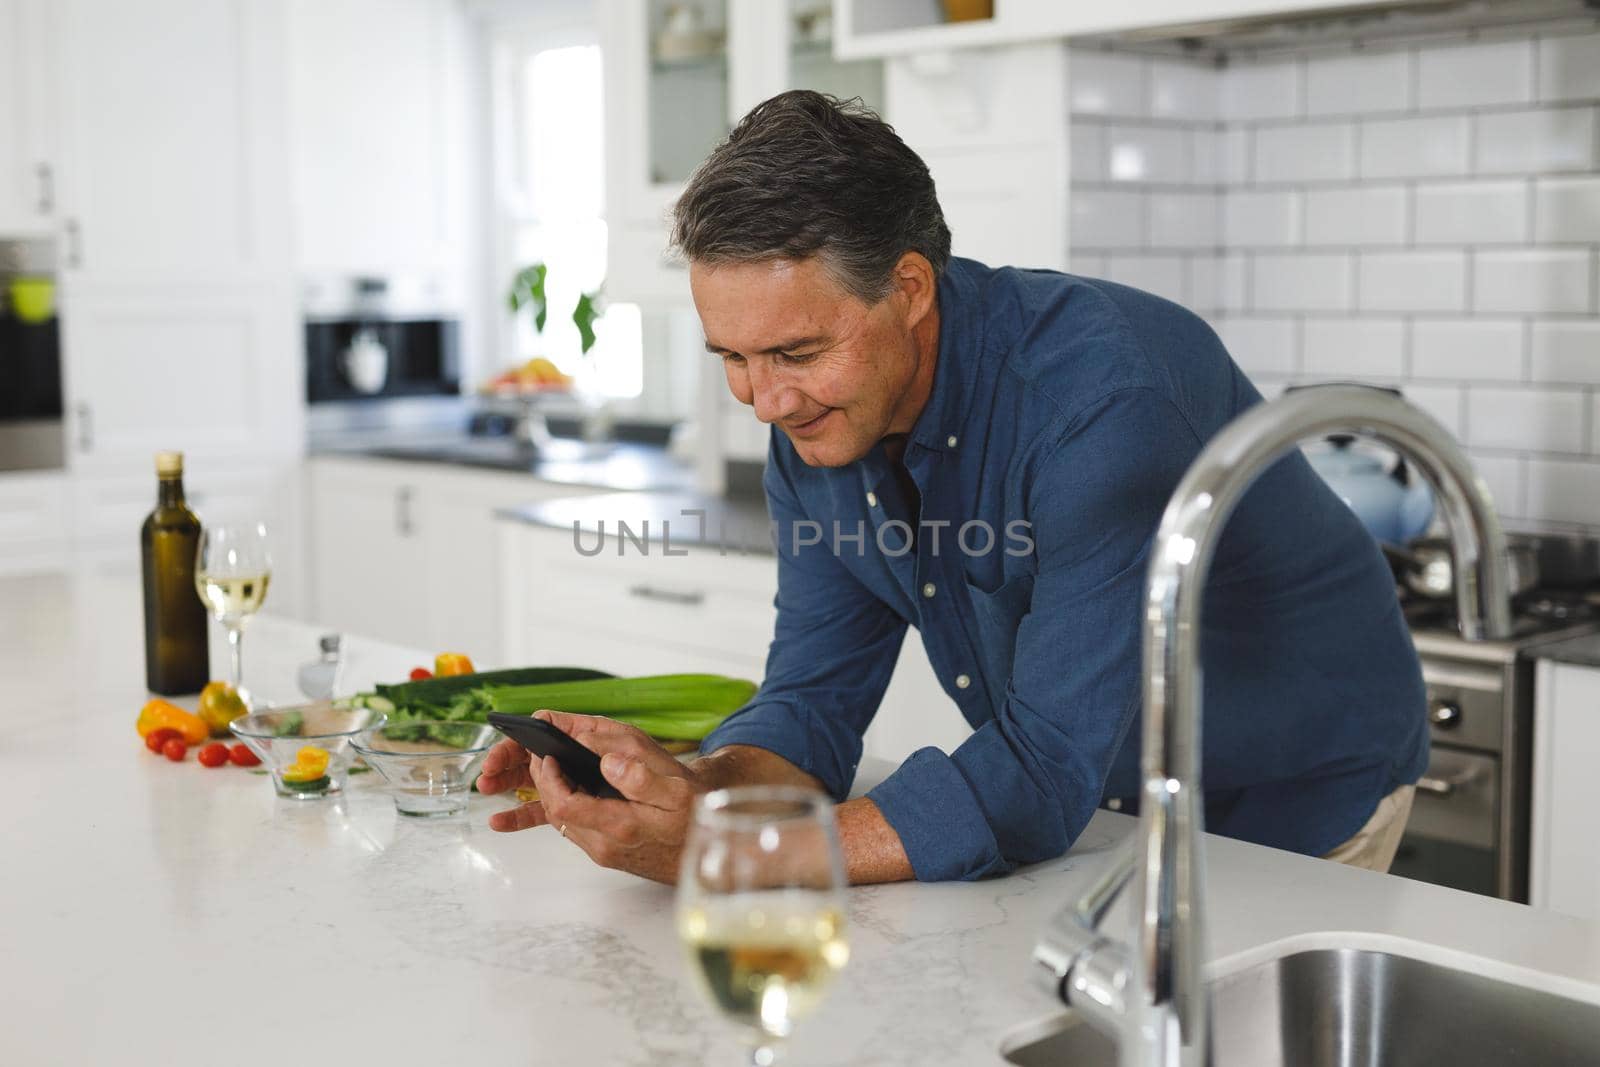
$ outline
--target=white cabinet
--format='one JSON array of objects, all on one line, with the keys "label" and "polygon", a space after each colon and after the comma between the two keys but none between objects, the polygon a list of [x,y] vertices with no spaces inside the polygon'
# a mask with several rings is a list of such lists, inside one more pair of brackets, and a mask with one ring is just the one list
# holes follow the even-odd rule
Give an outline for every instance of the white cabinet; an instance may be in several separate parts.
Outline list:
[{"label": "white cabinet", "polygon": [[290,147],[297,265],[306,273],[377,274],[415,273],[459,275],[463,268],[471,144],[467,129],[466,22],[460,6],[452,0],[289,0]]},{"label": "white cabinet", "polygon": [[310,461],[309,524],[312,559],[312,616],[333,628],[436,651],[461,651],[486,665],[506,662],[510,656],[501,627],[503,590],[507,588],[498,553],[495,511],[540,499],[579,496],[592,490],[537,481],[527,476],[370,459],[318,457]]},{"label": "white cabinet", "polygon": [[[1140,0],[1115,4],[1065,3],[1058,0],[993,0],[990,17],[948,22],[942,0],[835,0],[837,28],[836,53],[841,57],[878,57],[989,46],[1157,27],[1179,27],[1194,24],[1352,6],[1325,0]],[[973,8],[982,6],[967,2],[948,6]]]},{"label": "white cabinet", "polygon": [[0,473],[0,574],[30,573],[63,569],[69,561],[67,543],[70,509],[70,499],[66,476],[55,472]]},{"label": "white cabinet", "polygon": [[[600,34],[605,63],[608,251],[607,293],[613,298],[657,305],[687,306],[689,297],[685,265],[667,256],[668,214],[691,173],[741,116],[762,101],[789,88],[813,88],[844,97],[857,96],[881,111],[884,93],[882,65],[868,61],[838,62],[829,48],[827,4],[806,0],[732,0],[683,6],[663,0],[599,0]],[[701,12],[693,30],[672,28],[669,10],[691,8]]]},{"label": "white cabinet", "polygon": [[[609,536],[599,554],[589,555],[600,542],[587,533],[576,542],[572,533],[504,522],[499,537],[505,588],[503,627],[510,662],[589,667],[623,675],[695,672],[723,673],[760,681],[775,622],[776,560],[765,556],[723,555],[713,548],[673,546],[673,556],[665,556],[658,541],[644,553],[629,541],[618,555],[616,534]],[[925,744],[952,750],[970,732],[953,703],[938,686],[917,633],[908,633],[889,689],[865,740],[867,754],[897,762]]]},{"label": "white cabinet", "polygon": [[1600,757],[1600,667],[1588,667],[1541,660],[1537,666],[1534,734],[1530,903],[1591,920],[1600,920],[1600,850],[1594,830],[1594,773]]},{"label": "white cabinet", "polygon": [[0,0],[0,235],[11,236],[48,232],[56,211],[54,124],[51,111],[54,104],[53,15],[47,0]]},{"label": "white cabinet", "polygon": [[74,521],[80,553],[128,558],[136,551],[138,523],[153,501],[152,453],[177,448],[187,455],[191,496],[206,490],[231,511],[254,512],[274,524],[291,507],[280,488],[294,480],[303,446],[302,364],[289,256],[285,122],[285,12],[279,0],[155,0],[137,5],[67,0],[52,5],[57,42],[60,226],[59,306]]}]

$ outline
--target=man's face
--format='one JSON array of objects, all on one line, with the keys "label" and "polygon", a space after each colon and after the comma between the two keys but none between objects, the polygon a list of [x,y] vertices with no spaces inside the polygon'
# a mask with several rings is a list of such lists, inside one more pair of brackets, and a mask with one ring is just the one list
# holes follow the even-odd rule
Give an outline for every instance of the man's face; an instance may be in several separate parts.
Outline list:
[{"label": "man's face", "polygon": [[836,467],[859,460],[904,417],[903,405],[917,369],[918,353],[905,297],[897,290],[871,307],[842,289],[816,257],[804,259],[689,266],[691,288],[710,352],[721,357],[730,391],[741,403],[752,406],[758,420],[776,425],[788,436],[802,460],[810,466]]}]

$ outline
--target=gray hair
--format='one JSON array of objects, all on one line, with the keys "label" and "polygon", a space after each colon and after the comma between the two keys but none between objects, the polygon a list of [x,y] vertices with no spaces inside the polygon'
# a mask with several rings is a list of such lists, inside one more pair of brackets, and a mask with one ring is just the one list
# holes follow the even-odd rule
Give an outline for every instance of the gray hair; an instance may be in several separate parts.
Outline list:
[{"label": "gray hair", "polygon": [[774,96],[751,110],[694,173],[673,209],[672,245],[691,261],[711,264],[819,256],[840,286],[867,304],[877,303],[891,291],[893,267],[907,251],[921,253],[941,276],[950,258],[950,236],[927,166],[879,116],[856,99],[844,100],[810,90],[793,90]]}]

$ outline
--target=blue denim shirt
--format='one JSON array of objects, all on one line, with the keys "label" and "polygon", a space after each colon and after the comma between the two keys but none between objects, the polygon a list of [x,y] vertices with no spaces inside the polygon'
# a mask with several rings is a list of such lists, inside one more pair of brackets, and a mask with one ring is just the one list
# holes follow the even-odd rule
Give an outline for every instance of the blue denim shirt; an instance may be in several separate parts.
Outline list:
[{"label": "blue denim shirt", "polygon": [[[908,625],[918,629],[941,684],[974,731],[953,753],[923,747],[869,794],[901,839],[919,880],[972,879],[1063,854],[1103,800],[1119,797],[1131,811],[1139,793],[1141,608],[1147,556],[1164,504],[1209,437],[1261,398],[1202,319],[1163,299],[1116,284],[1045,271],[995,269],[957,258],[939,282],[940,347],[931,396],[911,433],[898,471],[880,447],[845,468],[808,468],[781,432],[774,432],[764,481],[778,548],[777,626],[760,692],[707,740],[706,750],[737,743],[772,750],[818,778],[837,799],[846,796]],[[1267,470],[1245,497],[1220,540],[1204,599],[1203,781],[1208,830],[1302,853],[1322,854],[1357,832],[1384,793],[1420,777],[1427,760],[1424,684],[1388,569],[1373,539],[1297,452]]]}]

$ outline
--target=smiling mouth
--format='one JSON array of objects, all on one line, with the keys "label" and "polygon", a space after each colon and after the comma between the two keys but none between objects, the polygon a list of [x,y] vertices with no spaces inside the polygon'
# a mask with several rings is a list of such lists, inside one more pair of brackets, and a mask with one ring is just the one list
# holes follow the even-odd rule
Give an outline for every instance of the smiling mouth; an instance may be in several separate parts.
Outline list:
[{"label": "smiling mouth", "polygon": [[821,414],[806,422],[785,426],[786,432],[802,436],[807,436],[819,429],[821,424],[835,409],[825,409]]}]

